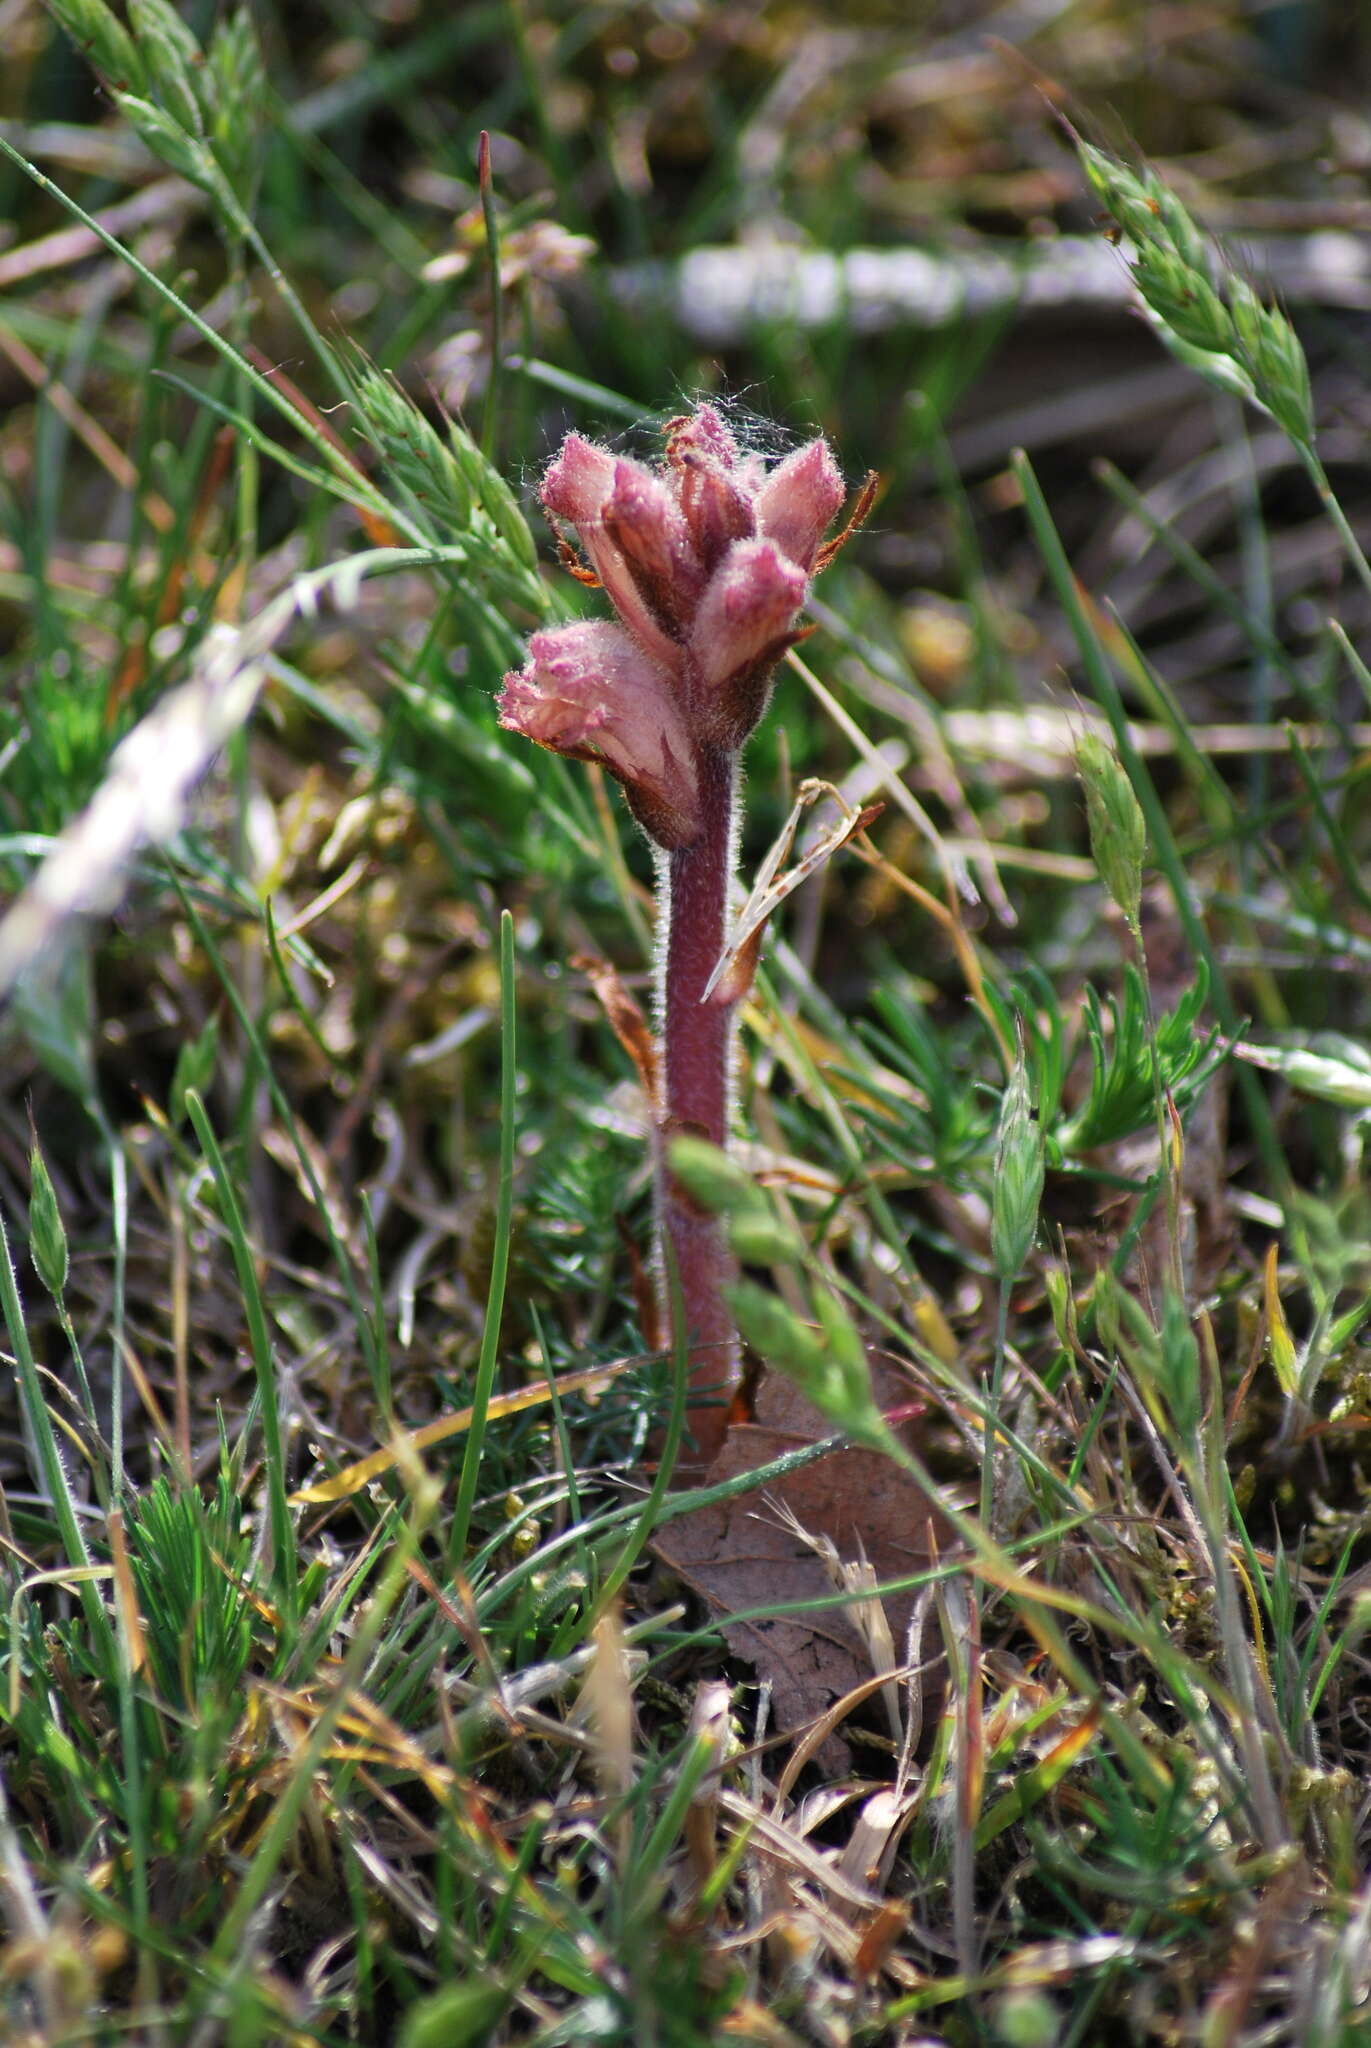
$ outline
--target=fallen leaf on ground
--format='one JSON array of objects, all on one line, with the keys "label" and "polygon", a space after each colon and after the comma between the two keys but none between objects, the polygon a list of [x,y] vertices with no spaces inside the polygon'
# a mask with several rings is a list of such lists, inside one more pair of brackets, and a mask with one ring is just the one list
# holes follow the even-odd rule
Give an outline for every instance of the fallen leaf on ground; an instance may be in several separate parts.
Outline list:
[{"label": "fallen leaf on ground", "polygon": [[[772,1687],[772,1723],[784,1735],[799,1732],[873,1675],[872,1655],[854,1616],[856,1604],[823,1606],[812,1613],[730,1621],[729,1616],[797,1601],[830,1599],[835,1589],[813,1542],[827,1537],[845,1566],[868,1560],[879,1583],[911,1576],[930,1562],[935,1537],[939,1555],[946,1556],[953,1539],[940,1511],[891,1460],[873,1451],[844,1446],[772,1483],[673,1520],[654,1538],[654,1551],[720,1618],[730,1649]],[[736,1421],[702,1481],[715,1486],[831,1434],[831,1424],[781,1376],[769,1373],[758,1386],[751,1420]],[[916,1594],[901,1592],[883,1600],[898,1660],[902,1661]],[[874,1374],[877,1398],[888,1411],[908,1403],[909,1387],[879,1367]],[[845,1742],[831,1736],[818,1753],[825,1766],[842,1770],[850,1762]],[[914,1441],[918,1420],[899,1425]]]}]

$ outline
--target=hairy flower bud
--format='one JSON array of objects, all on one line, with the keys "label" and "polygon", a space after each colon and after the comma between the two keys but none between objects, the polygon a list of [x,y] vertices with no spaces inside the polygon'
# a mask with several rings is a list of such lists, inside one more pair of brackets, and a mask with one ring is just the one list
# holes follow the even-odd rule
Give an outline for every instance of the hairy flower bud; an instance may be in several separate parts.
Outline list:
[{"label": "hairy flower bud", "polygon": [[762,715],[775,665],[798,636],[791,630],[807,589],[804,572],[770,541],[751,540],[734,545],[708,586],[692,625],[689,646],[693,672],[698,679],[697,712],[702,729],[712,743],[733,749],[739,747]]},{"label": "hairy flower bud", "polygon": [[819,438],[797,449],[768,475],[756,493],[755,504],[759,532],[774,544],[807,574],[812,573],[822,537],[841,508],[847,492],[827,444]]},{"label": "hairy flower bud", "polygon": [[1092,852],[1103,881],[1136,937],[1139,931],[1143,863],[1147,844],[1146,823],[1128,775],[1116,753],[1096,734],[1086,729],[1076,744],[1076,764],[1085,794]]},{"label": "hairy flower bud", "polygon": [[542,502],[550,513],[577,526],[594,523],[613,486],[617,458],[575,432],[567,435],[557,456],[546,471],[541,488]]},{"label": "hairy flower bud", "polygon": [[605,536],[624,561],[638,591],[655,618],[669,634],[679,633],[686,625],[706,578],[687,520],[675,496],[664,483],[638,463],[624,461],[616,464],[613,486],[601,515]]}]

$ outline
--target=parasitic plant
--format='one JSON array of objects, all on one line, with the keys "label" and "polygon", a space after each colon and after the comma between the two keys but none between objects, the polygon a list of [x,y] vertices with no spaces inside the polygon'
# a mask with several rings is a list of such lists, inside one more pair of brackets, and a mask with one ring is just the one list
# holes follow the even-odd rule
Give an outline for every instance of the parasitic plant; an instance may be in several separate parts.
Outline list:
[{"label": "parasitic plant", "polygon": [[730,940],[730,892],[737,849],[740,752],[765,710],[776,663],[807,631],[796,625],[812,576],[829,562],[847,534],[823,540],[847,493],[826,441],[815,438],[772,468],[741,450],[715,408],[704,406],[666,424],[664,459],[653,469],[571,433],[543,478],[541,497],[552,520],[575,531],[587,562],[562,538],[563,561],[581,581],[604,586],[618,621],[583,622],[533,634],[525,669],[507,676],[499,705],[502,725],[571,758],[599,763],[622,783],[630,809],[655,849],[658,868],[658,1048],[654,1078],[661,1271],[674,1266],[690,1354],[692,1429],[701,1459],[718,1447],[738,1366],[735,1324],[722,1290],[732,1277],[731,1257],[719,1222],[696,1205],[665,1165],[665,1140],[682,1131],[727,1143],[736,1013],[749,978],[745,966],[719,974]]}]

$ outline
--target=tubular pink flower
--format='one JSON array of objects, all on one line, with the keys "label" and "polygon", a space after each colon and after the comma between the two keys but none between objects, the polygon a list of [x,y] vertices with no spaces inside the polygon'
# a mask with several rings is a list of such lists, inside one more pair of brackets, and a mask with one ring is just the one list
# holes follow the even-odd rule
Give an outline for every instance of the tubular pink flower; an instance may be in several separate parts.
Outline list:
[{"label": "tubular pink flower", "polygon": [[591,565],[625,627],[654,662],[669,672],[678,672],[681,664],[681,647],[658,621],[650,604],[640,588],[632,569],[612,537],[612,527],[601,524],[578,529]]},{"label": "tubular pink flower", "polygon": [[679,667],[680,653],[670,633],[664,629],[615,537],[620,524],[612,509],[617,500],[635,500],[653,507],[659,526],[669,517],[670,501],[658,479],[643,465],[617,457],[578,435],[569,435],[543,480],[542,497],[547,510],[575,526],[595,575],[628,629],[656,662],[670,669]]},{"label": "tubular pink flower", "polygon": [[733,475],[706,463],[689,464],[679,473],[679,496],[694,549],[707,572],[714,572],[732,543],[752,536],[757,528],[752,500]]},{"label": "tubular pink flower", "polygon": [[842,506],[846,495],[844,483],[825,441],[818,438],[796,450],[764,479],[754,498],[758,532],[773,542],[808,575],[812,571],[822,537]]},{"label": "tubular pink flower", "polygon": [[732,545],[705,591],[692,624],[689,646],[700,680],[713,690],[750,671],[764,655],[777,659],[806,594],[806,575],[772,540],[743,540]]},{"label": "tubular pink flower", "polygon": [[609,452],[575,433],[567,435],[557,456],[547,470],[541,488],[542,501],[548,511],[578,527],[597,522],[603,505],[613,486],[616,458]]},{"label": "tubular pink flower", "polygon": [[601,514],[604,531],[626,565],[638,591],[659,623],[671,634],[686,625],[705,580],[688,523],[675,496],[661,480],[636,462],[624,461],[616,465],[613,486]]},{"label": "tubular pink flower", "polygon": [[506,675],[498,706],[501,725],[567,757],[599,762],[623,784],[636,814],[657,843],[669,848],[688,845],[699,831],[699,791],[694,748],[668,674],[652,662],[627,631],[611,622],[589,622],[532,635],[527,667]]}]

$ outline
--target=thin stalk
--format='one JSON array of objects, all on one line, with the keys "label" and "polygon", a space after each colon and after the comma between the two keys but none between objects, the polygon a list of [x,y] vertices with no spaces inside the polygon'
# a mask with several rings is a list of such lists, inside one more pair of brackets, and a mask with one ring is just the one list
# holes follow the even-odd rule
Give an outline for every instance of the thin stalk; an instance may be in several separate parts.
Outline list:
[{"label": "thin stalk", "polygon": [[[1311,684],[1272,631],[1267,618],[1250,614],[1242,597],[1234,593],[1200,553],[1151,508],[1147,500],[1107,459],[1099,459],[1091,465],[1091,474],[1141,526],[1216,608],[1224,613],[1239,628],[1253,652],[1276,668],[1293,691],[1321,718],[1332,716],[1332,708]],[[1192,757],[1197,768],[1214,775],[1209,759],[1196,748]],[[1215,787],[1232,809],[1232,800],[1220,779],[1214,777]],[[1174,713],[1169,697],[1165,707],[1169,720]],[[1177,730],[1178,743],[1184,744],[1184,734]]]},{"label": "thin stalk", "polygon": [[22,1406],[39,1469],[38,1475],[54,1516],[68,1563],[76,1575],[81,1603],[90,1632],[102,1649],[106,1668],[113,1664],[116,1652],[110,1618],[93,1583],[93,1563],[78,1520],[72,1488],[65,1468],[31,1348],[2,1214],[0,1214],[0,1315],[9,1336]]},{"label": "thin stalk", "polygon": [[657,1526],[670,1483],[677,1465],[685,1430],[689,1381],[689,1358],[685,1345],[686,1324],[678,1279],[672,1268],[668,1247],[666,1279],[670,1295],[673,1338],[672,1405],[652,1487],[626,1542],[606,1577],[587,1628],[591,1628],[610,1607]]},{"label": "thin stalk", "polygon": [[203,1103],[196,1090],[186,1090],[186,1111],[210,1170],[235,1265],[248,1328],[263,1435],[271,1549],[271,1576],[280,1602],[293,1624],[298,1614],[298,1557],[285,1480],[285,1452],[274,1354],[266,1311],[237,1193]]},{"label": "thin stalk", "polygon": [[[662,964],[659,1008],[662,1045],[664,1136],[689,1130],[722,1147],[727,1142],[736,1005],[702,1001],[703,993],[727,941],[728,895],[736,852],[736,757],[719,749],[701,748],[699,761],[702,825],[696,840],[665,855],[661,866],[660,943]],[[733,1318],[721,1291],[735,1271],[721,1223],[698,1208],[662,1166],[660,1203],[663,1234],[678,1280],[667,1307],[680,1303],[689,1355],[689,1384],[692,1396],[692,1422],[697,1458],[708,1461],[725,1434],[728,1397],[738,1374],[738,1350]]]},{"label": "thin stalk", "polygon": [[462,1570],[480,1468],[490,1398],[494,1383],[508,1270],[515,1149],[516,1018],[513,920],[507,909],[500,919],[501,1033],[501,1127],[497,1212],[484,1326],[471,1407],[471,1416],[447,1553],[455,1569]]},{"label": "thin stalk", "polygon": [[501,278],[499,225],[492,184],[489,134],[482,129],[478,149],[478,179],[485,233],[485,242],[491,306],[490,335],[490,367],[482,425],[481,448],[488,460],[493,460],[498,419],[503,347],[503,311]]},{"label": "thin stalk", "polygon": [[107,1523],[111,1552],[115,1565],[116,1671],[129,1861],[131,1869],[134,1926],[139,1942],[139,1977],[154,1967],[153,1953],[145,1945],[150,1918],[147,1815],[145,1809],[145,1775],[141,1743],[136,1686],[138,1672],[136,1639],[137,1617],[129,1614],[117,1590],[121,1582],[129,1583],[129,1568],[124,1536],[122,1510],[116,1507],[108,1514]]},{"label": "thin stalk", "polygon": [[980,1646],[980,1595],[974,1584],[964,1587],[967,1608],[963,1641],[958,1644],[956,1663],[957,1740],[955,1754],[956,1817],[954,1822],[952,1876],[954,1939],[960,1967],[968,1977],[974,1976],[979,1964],[980,1947],[975,1894],[975,1831],[980,1812],[984,1772],[984,1743]]},{"label": "thin stalk", "polygon": [[[54,1300],[54,1310],[71,1356],[76,1375],[80,1402],[93,1434],[93,1440],[98,1440],[99,1422],[94,1396],[77,1333],[63,1297],[59,1295]],[[91,1474],[103,1508],[108,1508],[106,1476],[100,1464],[92,1460]]]},{"label": "thin stalk", "polygon": [[1312,444],[1296,441],[1294,445],[1326,512],[1338,535],[1350,564],[1365,590],[1371,594],[1371,565],[1331,485],[1326,472]]},{"label": "thin stalk", "polygon": [[980,1490],[980,1519],[983,1527],[990,1531],[994,1506],[997,1436],[1000,1414],[1006,1351],[1009,1298],[1012,1282],[1002,1277],[1000,1281],[993,1367],[983,1424],[984,1436]]},{"label": "thin stalk", "polygon": [[[1025,511],[1052,587],[1074,636],[1093,693],[1109,719],[1116,746],[1144,812],[1154,856],[1169,884],[1179,921],[1196,955],[1204,959],[1210,974],[1210,998],[1225,1034],[1236,1037],[1241,1024],[1216,952],[1195,902],[1168,818],[1130,734],[1123,700],[1083,601],[1057,530],[1026,454],[1016,450],[1011,466],[1023,492]],[[1250,1069],[1240,1064],[1234,1076],[1274,1195],[1280,1201],[1298,1243],[1305,1233],[1289,1203],[1290,1173],[1265,1096]]]},{"label": "thin stalk", "polygon": [[290,314],[326,376],[345,403],[351,403],[355,396],[339,360],[313,320],[298,293],[265,241],[255,223],[230,187],[216,185],[214,195],[235,234],[263,267],[269,281]]},{"label": "thin stalk", "polygon": [[[1220,399],[1219,416],[1238,458],[1234,492],[1243,593],[1243,611],[1261,624],[1265,638],[1271,638],[1274,603],[1268,544],[1262,514],[1260,486],[1241,404],[1232,396]],[[1270,725],[1274,698],[1272,662],[1258,649],[1254,649],[1250,682],[1252,722],[1262,729]],[[1270,798],[1270,757],[1258,748],[1249,757],[1246,781],[1250,810],[1257,815],[1264,810]],[[1256,849],[1248,842],[1239,842],[1238,855],[1244,886],[1251,887]]]},{"label": "thin stalk", "polygon": [[110,1492],[116,1502],[124,1491],[124,1443],[123,1384],[124,1330],[127,1290],[128,1203],[127,1163],[121,1139],[97,1103],[88,1104],[105,1145],[109,1163],[114,1264],[111,1321],[110,1398],[110,1433],[111,1455]]},{"label": "thin stalk", "polygon": [[1156,1008],[1153,998],[1150,971],[1140,925],[1130,920],[1130,930],[1142,984],[1147,1022],[1147,1048],[1150,1061],[1154,1119],[1159,1149],[1157,1171],[1166,1200],[1170,1281],[1177,1293],[1183,1297],[1185,1290],[1180,1244],[1180,1186],[1162,1077],[1156,1026]]}]

